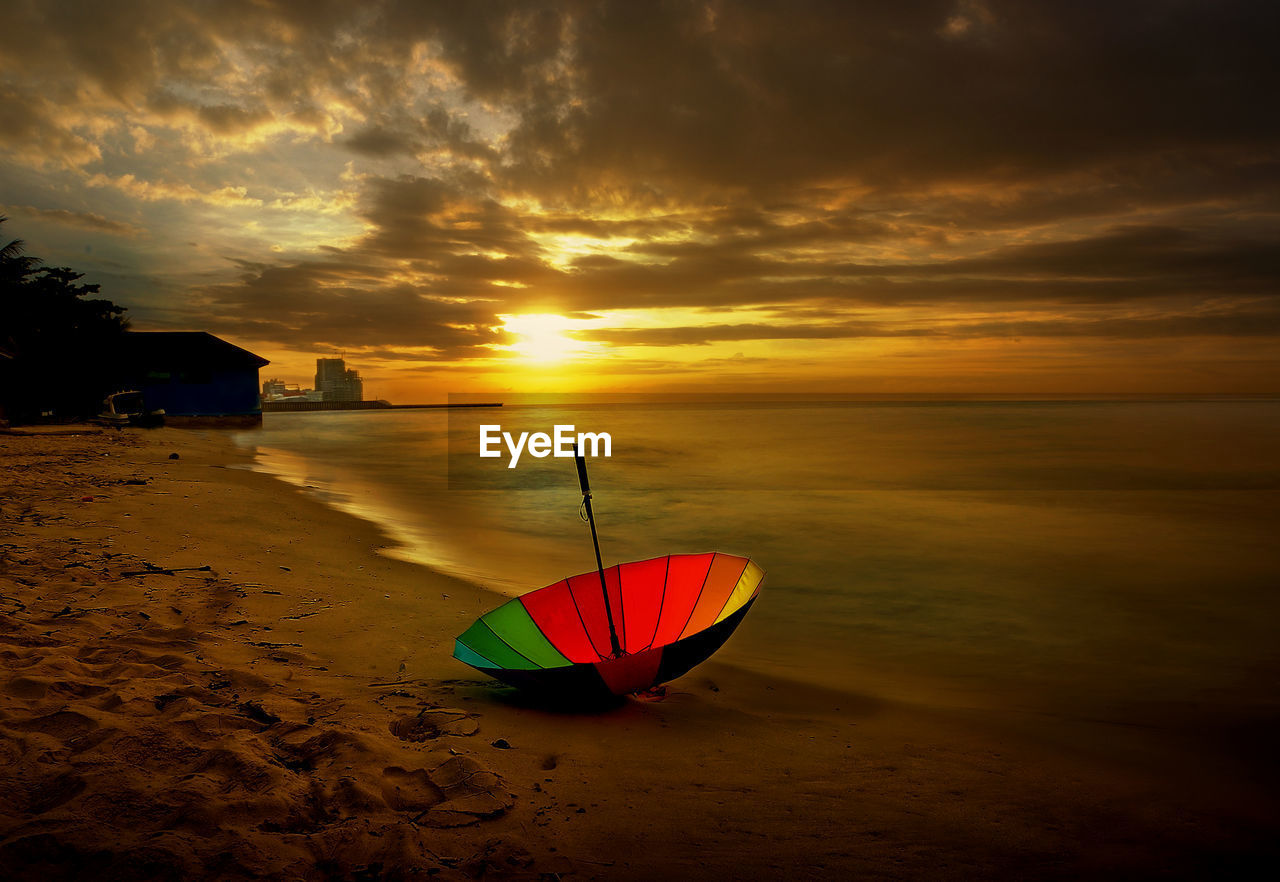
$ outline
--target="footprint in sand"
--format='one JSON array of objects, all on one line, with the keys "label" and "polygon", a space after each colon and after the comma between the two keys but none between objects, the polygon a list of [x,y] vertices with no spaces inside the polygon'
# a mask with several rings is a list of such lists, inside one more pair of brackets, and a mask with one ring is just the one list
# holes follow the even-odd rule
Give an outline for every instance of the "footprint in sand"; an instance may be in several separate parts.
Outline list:
[{"label": "footprint in sand", "polygon": [[294,732],[272,739],[272,743],[277,752],[275,757],[284,767],[294,771],[312,771],[328,767],[351,755],[369,752],[369,745],[352,733],[339,730],[324,730],[311,736],[312,727],[302,727]]},{"label": "footprint in sand", "polygon": [[407,770],[398,766],[384,768],[382,786],[386,803],[395,811],[426,811],[445,800],[443,793],[431,781],[429,774],[423,769]]},{"label": "footprint in sand", "polygon": [[451,757],[427,773],[432,786],[443,798],[419,819],[430,827],[462,827],[504,814],[516,801],[505,789],[502,779],[469,757]]},{"label": "footprint in sand", "polygon": [[452,827],[468,825],[503,814],[514,804],[513,798],[506,792],[501,778],[467,757],[452,757],[430,771],[392,766],[384,769],[382,775],[383,796],[388,806],[397,811],[416,811],[415,823],[436,827]]},{"label": "footprint in sand", "polygon": [[414,716],[404,716],[393,721],[389,727],[391,734],[403,741],[422,742],[446,735],[457,736],[468,736],[476,734],[479,728],[475,719],[463,711],[445,708],[425,710]]},{"label": "footprint in sand", "polygon": [[443,795],[445,800],[432,808],[423,820],[431,826],[446,827],[469,825],[483,819],[495,817],[504,813],[514,805],[514,799],[505,789],[501,778],[466,756],[454,756],[429,772],[430,781]]},{"label": "footprint in sand", "polygon": [[86,781],[78,775],[70,772],[64,772],[59,774],[47,776],[26,782],[18,782],[19,789],[18,800],[23,806],[24,813],[33,816],[52,810],[72,800],[86,789]]},{"label": "footprint in sand", "polygon": [[64,741],[84,735],[98,727],[98,723],[89,717],[74,711],[58,711],[18,722],[9,723],[11,728],[42,733]]},{"label": "footprint in sand", "polygon": [[29,700],[43,698],[48,689],[49,685],[46,681],[36,678],[20,676],[9,680],[3,688],[5,692],[17,698]]}]

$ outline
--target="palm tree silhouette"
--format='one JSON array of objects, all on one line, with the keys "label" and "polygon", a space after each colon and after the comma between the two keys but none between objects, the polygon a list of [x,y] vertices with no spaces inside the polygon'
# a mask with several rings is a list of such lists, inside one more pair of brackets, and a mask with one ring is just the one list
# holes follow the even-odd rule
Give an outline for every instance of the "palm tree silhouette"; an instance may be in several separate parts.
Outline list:
[{"label": "palm tree silhouette", "polygon": [[[20,281],[30,273],[36,265],[40,262],[38,258],[24,255],[25,243],[20,239],[15,239],[0,247],[0,284],[8,285]],[[0,225],[8,220],[7,216],[0,215]]]}]

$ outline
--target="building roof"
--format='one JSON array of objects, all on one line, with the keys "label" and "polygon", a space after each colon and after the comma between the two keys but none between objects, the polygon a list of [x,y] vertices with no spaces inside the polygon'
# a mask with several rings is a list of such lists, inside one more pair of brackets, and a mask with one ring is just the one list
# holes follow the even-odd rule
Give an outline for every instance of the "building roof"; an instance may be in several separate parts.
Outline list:
[{"label": "building roof", "polygon": [[131,332],[125,333],[123,341],[125,359],[136,365],[150,368],[198,366],[203,368],[254,369],[270,364],[268,360],[206,332]]}]

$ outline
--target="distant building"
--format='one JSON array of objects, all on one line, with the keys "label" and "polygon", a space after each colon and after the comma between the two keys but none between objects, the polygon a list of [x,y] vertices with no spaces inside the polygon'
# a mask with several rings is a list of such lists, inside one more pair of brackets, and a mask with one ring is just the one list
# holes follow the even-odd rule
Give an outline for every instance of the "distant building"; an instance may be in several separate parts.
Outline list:
[{"label": "distant building", "polygon": [[205,332],[130,332],[125,334],[117,375],[117,386],[142,391],[147,410],[164,409],[166,424],[251,425],[261,423],[261,403],[259,395],[258,369],[270,363],[266,359]]},{"label": "distant building", "polygon": [[358,371],[346,369],[344,358],[318,358],[316,364],[315,389],[322,393],[322,401],[361,401],[363,397],[363,383]]},{"label": "distant building", "polygon": [[309,401],[318,402],[322,401],[323,397],[320,391],[312,389],[301,389],[299,384],[286,382],[282,380],[273,378],[264,382],[262,386],[262,400],[263,404],[275,402]]}]

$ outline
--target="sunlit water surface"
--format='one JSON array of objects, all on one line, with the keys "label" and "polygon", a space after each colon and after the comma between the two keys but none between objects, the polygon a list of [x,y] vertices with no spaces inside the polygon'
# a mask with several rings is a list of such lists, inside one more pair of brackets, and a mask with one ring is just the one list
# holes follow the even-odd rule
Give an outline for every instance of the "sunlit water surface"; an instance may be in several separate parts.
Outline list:
[{"label": "sunlit water surface", "polygon": [[479,424],[500,423],[506,431],[548,431],[558,423],[612,434],[614,456],[589,464],[605,564],[672,553],[718,550],[751,556],[768,572],[761,600],[717,658],[741,667],[845,690],[963,706],[995,706],[1141,722],[1149,716],[1273,715],[1280,664],[1275,625],[1280,608],[1280,460],[1280,401],[1104,402],[762,403],[530,406],[468,412],[433,410],[268,414],[261,429],[237,434],[238,443],[256,448],[259,467],[382,526],[401,546],[392,553],[514,595],[595,566],[571,459],[523,457],[517,469],[477,457]]}]

